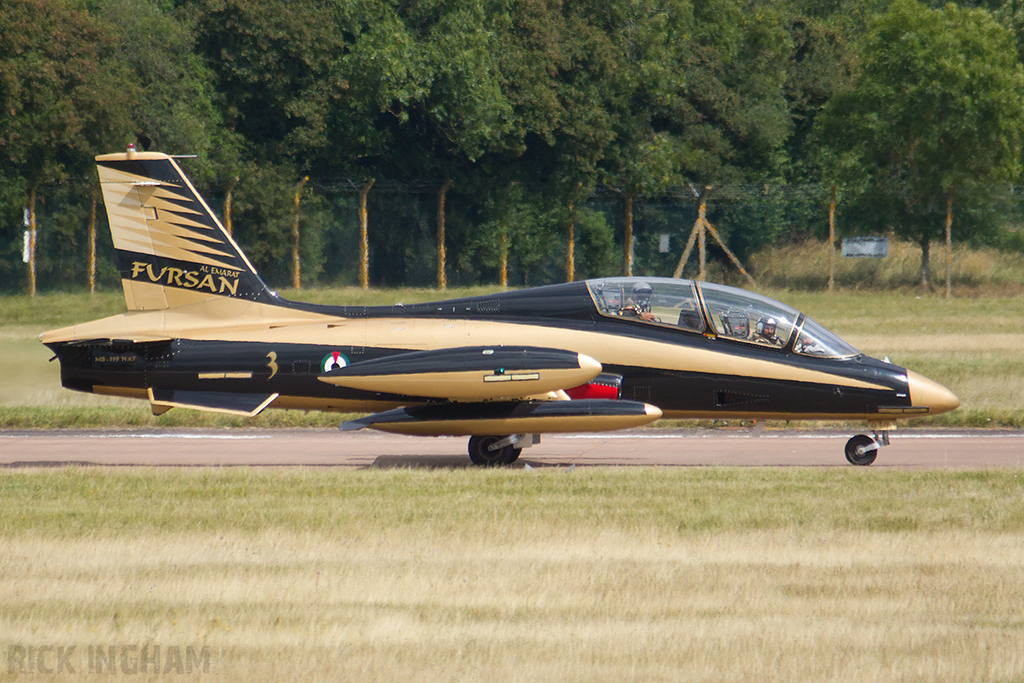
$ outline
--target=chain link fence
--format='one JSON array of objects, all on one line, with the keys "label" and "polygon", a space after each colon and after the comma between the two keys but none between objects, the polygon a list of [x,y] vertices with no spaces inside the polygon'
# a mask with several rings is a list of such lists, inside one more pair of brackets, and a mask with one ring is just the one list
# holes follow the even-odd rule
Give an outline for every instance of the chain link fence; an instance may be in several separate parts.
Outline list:
[{"label": "chain link fence", "polygon": [[[622,274],[625,264],[623,193],[602,185],[570,213],[569,207],[545,204],[542,188],[528,188],[505,204],[461,191],[456,183],[446,197],[446,277],[449,287],[499,283],[503,267],[509,286],[538,285],[566,281],[567,233],[572,220],[574,279]],[[437,195],[443,183],[376,180],[367,196],[368,270],[370,287],[434,287],[437,280]],[[734,184],[714,187],[707,202],[707,218],[743,262],[765,246],[828,238],[829,186],[821,184],[780,185]],[[360,264],[358,200],[365,179],[312,179],[303,186],[299,207],[299,249],[303,287],[358,285]],[[39,292],[84,290],[89,282],[87,224],[93,181],[73,180],[38,188],[36,269]],[[248,187],[240,182],[232,197],[233,234],[271,287],[284,288],[292,284],[291,229],[295,217],[294,186]],[[637,196],[633,202],[632,270],[639,275],[672,276],[697,218],[699,186],[677,186],[655,197]],[[25,292],[27,266],[23,261],[23,209],[8,196],[0,211],[0,292]],[[1002,230],[1002,239],[990,230],[986,239],[1021,242],[1019,234],[1004,228],[1022,223],[1022,193],[1011,187],[1001,190],[998,211],[986,210],[984,220]],[[100,290],[120,287],[104,211],[97,211],[96,285]],[[955,217],[959,239],[978,229],[979,220],[966,209]],[[221,216],[224,204],[223,188],[200,188],[214,212]],[[838,235],[863,234],[866,226],[843,225],[841,209],[837,218]],[[683,277],[696,276],[696,258],[691,256]],[[709,241],[709,259],[724,262],[724,257]]]}]

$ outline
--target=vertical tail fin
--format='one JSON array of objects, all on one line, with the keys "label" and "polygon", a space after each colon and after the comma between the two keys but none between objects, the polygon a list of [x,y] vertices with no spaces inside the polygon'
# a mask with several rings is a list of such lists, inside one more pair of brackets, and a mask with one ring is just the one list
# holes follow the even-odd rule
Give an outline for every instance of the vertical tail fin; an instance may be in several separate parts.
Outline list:
[{"label": "vertical tail fin", "polygon": [[165,309],[220,297],[270,302],[275,298],[257,274],[253,266],[185,176],[173,157],[161,153],[139,152],[130,149],[127,153],[103,155],[96,158],[97,166],[127,307],[131,310],[152,310]]}]

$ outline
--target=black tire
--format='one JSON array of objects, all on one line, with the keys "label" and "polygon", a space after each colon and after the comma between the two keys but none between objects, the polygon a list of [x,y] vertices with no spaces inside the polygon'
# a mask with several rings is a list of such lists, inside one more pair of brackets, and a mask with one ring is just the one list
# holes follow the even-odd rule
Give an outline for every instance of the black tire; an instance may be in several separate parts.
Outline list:
[{"label": "black tire", "polygon": [[846,458],[850,464],[857,466],[869,466],[874,462],[877,456],[877,448],[862,453],[858,453],[858,449],[873,444],[874,440],[870,437],[866,435],[856,435],[849,440],[845,447],[845,452]]},{"label": "black tire", "polygon": [[491,467],[510,464],[518,458],[521,450],[510,445],[496,450],[489,450],[490,446],[506,436],[474,436],[470,438],[468,448],[471,461],[477,466]]}]

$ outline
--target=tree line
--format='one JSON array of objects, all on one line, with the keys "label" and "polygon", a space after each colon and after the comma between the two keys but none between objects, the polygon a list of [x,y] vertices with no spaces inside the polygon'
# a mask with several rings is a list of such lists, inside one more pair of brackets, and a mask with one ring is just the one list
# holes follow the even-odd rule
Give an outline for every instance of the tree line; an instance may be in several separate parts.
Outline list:
[{"label": "tree line", "polygon": [[[709,188],[707,214],[739,259],[780,238],[827,235],[826,210],[834,187],[840,233],[894,233],[922,245],[922,279],[928,281],[929,247],[948,230],[953,239],[1017,245],[1014,183],[1020,183],[1024,117],[1024,6],[1017,0],[967,2],[736,0],[4,0],[0,19],[0,290],[23,291],[30,276],[22,262],[25,214],[33,220],[42,287],[61,288],[84,260],[96,182],[91,157],[128,147],[196,156],[184,164],[199,188],[230,214],[236,237],[272,284],[289,284],[294,228],[299,225],[304,282],[412,284],[442,283],[491,283],[511,268],[514,282],[529,284],[629,270],[670,275],[698,213],[696,197]],[[659,234],[674,235],[674,255],[650,246]],[[371,270],[360,274],[355,253],[368,250]],[[101,238],[98,259],[109,260],[109,246]]]}]

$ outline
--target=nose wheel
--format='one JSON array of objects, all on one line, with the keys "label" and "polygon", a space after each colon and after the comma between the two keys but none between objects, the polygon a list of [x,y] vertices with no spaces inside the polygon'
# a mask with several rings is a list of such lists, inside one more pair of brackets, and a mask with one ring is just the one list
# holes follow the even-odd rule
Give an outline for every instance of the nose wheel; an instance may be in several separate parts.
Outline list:
[{"label": "nose wheel", "polygon": [[470,459],[475,465],[489,467],[512,464],[519,456],[522,449],[514,446],[520,439],[520,435],[512,435],[510,436],[474,436],[470,438],[468,447]]},{"label": "nose wheel", "polygon": [[874,462],[877,456],[878,449],[889,444],[888,431],[876,432],[871,436],[862,434],[851,437],[845,447],[845,455],[849,463],[856,466],[869,466]]}]

